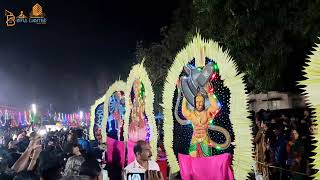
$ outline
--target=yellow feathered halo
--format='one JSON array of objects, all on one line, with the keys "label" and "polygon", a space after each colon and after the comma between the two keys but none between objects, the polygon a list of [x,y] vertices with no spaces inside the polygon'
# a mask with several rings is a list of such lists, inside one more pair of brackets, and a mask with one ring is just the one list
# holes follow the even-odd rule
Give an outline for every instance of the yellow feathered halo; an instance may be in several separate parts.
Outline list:
[{"label": "yellow feathered halo", "polygon": [[[312,168],[319,170],[320,168],[320,146],[319,148],[320,135],[318,131],[319,129],[319,124],[318,120],[320,116],[320,62],[320,49],[319,44],[316,44],[315,51],[312,51],[312,55],[310,55],[308,59],[309,61],[304,69],[305,75],[306,80],[302,81],[299,82],[300,85],[304,85],[304,89],[306,93],[306,99],[308,104],[310,108],[315,108],[314,123],[316,132],[313,134],[314,140],[318,141],[314,145],[317,147],[312,151],[317,154],[311,158],[315,160],[311,164],[315,166]],[[316,179],[320,179],[320,172],[318,171],[317,173],[312,176]]]},{"label": "yellow feathered halo", "polygon": [[119,81],[115,81],[111,86],[110,85],[104,96],[104,115],[103,120],[101,125],[102,129],[102,139],[105,140],[106,140],[107,136],[107,132],[106,128],[109,111],[109,99],[113,94],[114,92],[121,91],[125,92],[126,88],[126,83],[124,81],[120,80],[117,80]]},{"label": "yellow feathered halo", "polygon": [[[94,104],[91,106],[90,121],[89,135],[89,139],[92,140],[96,139],[94,137],[94,130],[95,114],[95,109],[102,103],[104,103],[105,96],[102,97],[96,100]],[[103,128],[101,131],[103,132]]]},{"label": "yellow feathered halo", "polygon": [[145,92],[144,97],[145,95],[145,103],[144,105],[145,113],[147,117],[150,128],[150,143],[152,150],[153,157],[154,161],[157,157],[156,158],[157,152],[157,145],[158,135],[154,114],[153,104],[154,102],[154,93],[152,87],[151,82],[148,76],[148,74],[143,64],[144,60],[141,63],[133,66],[130,72],[127,80],[125,94],[126,100],[125,102],[126,106],[126,110],[124,122],[124,137],[125,141],[128,141],[129,120],[130,118],[131,106],[130,101],[131,103],[130,93],[134,84],[135,80],[139,79],[144,85]]},{"label": "yellow feathered halo", "polygon": [[176,87],[177,80],[178,80],[184,66],[188,64],[194,58],[196,67],[205,65],[205,58],[215,59],[214,60],[219,66],[221,79],[224,79],[224,85],[230,89],[230,113],[229,117],[232,124],[235,137],[235,146],[233,160],[233,167],[235,179],[246,179],[254,163],[252,156],[253,150],[251,128],[251,120],[247,118],[249,115],[247,105],[248,96],[245,92],[245,85],[243,82],[243,74],[239,74],[236,66],[234,62],[227,52],[223,52],[216,42],[203,40],[198,33],[193,39],[183,50],[178,53],[168,73],[164,87],[163,95],[164,121],[164,143],[169,164],[173,173],[179,171],[179,166],[173,150],[173,112],[172,112],[174,101],[174,94]]}]

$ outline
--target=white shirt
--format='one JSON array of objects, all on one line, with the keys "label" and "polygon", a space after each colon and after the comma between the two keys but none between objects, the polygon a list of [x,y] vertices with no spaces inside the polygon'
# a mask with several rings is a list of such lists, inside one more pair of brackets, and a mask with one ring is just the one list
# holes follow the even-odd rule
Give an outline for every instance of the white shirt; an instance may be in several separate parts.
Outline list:
[{"label": "white shirt", "polygon": [[103,180],[109,180],[108,173],[108,171],[103,169],[102,168],[102,172]]},{"label": "white shirt", "polygon": [[160,171],[159,165],[154,161],[148,161],[148,169],[146,169],[140,165],[137,161],[138,160],[135,160],[124,168],[124,180],[128,179],[127,178],[127,174],[130,173],[145,173],[146,170],[153,170]]}]

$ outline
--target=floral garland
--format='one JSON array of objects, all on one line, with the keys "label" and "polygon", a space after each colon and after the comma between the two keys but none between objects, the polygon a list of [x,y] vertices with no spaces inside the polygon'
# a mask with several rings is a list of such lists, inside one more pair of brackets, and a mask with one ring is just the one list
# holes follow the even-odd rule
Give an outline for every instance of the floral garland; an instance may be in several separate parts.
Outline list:
[{"label": "floral garland", "polygon": [[[314,119],[314,123],[316,132],[313,135],[315,142],[319,142],[320,140],[320,135],[318,131],[320,125],[319,124],[318,120],[320,116],[320,97],[319,93],[320,87],[320,47],[317,43],[314,51],[312,51],[312,55],[309,56],[307,64],[304,69],[305,75],[306,80],[302,81],[299,82],[299,84],[304,86],[306,86],[302,89],[305,90],[308,106],[315,109],[315,113],[313,117]],[[310,163],[315,166],[312,168],[319,170],[320,168],[320,147],[318,143],[314,143],[313,145],[317,147],[312,151],[316,154],[310,158],[314,159],[313,163]],[[320,171],[316,171],[318,172],[312,176],[312,177],[316,179],[320,179]]]},{"label": "floral garland", "polygon": [[172,113],[173,106],[174,92],[176,88],[176,83],[182,71],[183,66],[188,64],[194,58],[196,66],[204,66],[206,57],[214,60],[220,66],[220,75],[223,80],[225,85],[230,89],[230,119],[233,127],[235,138],[235,145],[233,161],[233,166],[235,179],[246,179],[248,174],[251,170],[252,165],[254,162],[252,156],[253,152],[252,137],[250,126],[251,122],[247,117],[249,117],[247,100],[248,96],[245,92],[245,85],[243,82],[243,74],[239,74],[236,66],[232,59],[228,54],[228,52],[223,52],[218,43],[211,41],[204,41],[198,33],[193,39],[183,50],[178,53],[168,73],[164,87],[163,95],[164,121],[164,142],[167,155],[168,161],[173,173],[179,171],[179,166],[173,150],[173,111]]}]

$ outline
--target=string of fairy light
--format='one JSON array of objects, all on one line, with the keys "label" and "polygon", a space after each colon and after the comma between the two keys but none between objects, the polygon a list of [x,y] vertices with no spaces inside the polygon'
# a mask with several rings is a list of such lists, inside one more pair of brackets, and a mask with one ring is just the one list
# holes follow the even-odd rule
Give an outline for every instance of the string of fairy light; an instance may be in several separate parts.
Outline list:
[{"label": "string of fairy light", "polygon": [[55,112],[55,113],[48,112],[44,113],[42,112],[38,112],[37,113],[35,104],[31,105],[31,110],[27,111],[19,111],[12,109],[4,109],[0,107],[0,126],[2,127],[9,123],[9,122],[15,126],[26,126],[31,124],[32,123],[37,123],[41,121],[53,121],[61,123],[64,126],[68,126],[71,122],[75,121],[80,124],[85,126],[88,122],[90,118],[90,113],[88,113],[81,111],[78,113],[66,114],[68,113],[59,113]]}]

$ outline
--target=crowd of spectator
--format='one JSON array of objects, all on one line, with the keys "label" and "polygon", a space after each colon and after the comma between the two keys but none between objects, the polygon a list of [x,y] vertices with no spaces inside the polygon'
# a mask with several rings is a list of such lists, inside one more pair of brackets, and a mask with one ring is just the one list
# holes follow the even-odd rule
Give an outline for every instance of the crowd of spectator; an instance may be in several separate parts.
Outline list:
[{"label": "crowd of spectator", "polygon": [[[108,179],[108,175],[107,166],[105,166],[105,147],[101,146],[102,142],[89,142],[85,136],[83,129],[72,129],[48,132],[44,134],[38,131],[29,132],[29,129],[21,129],[17,132],[3,131],[5,132],[0,149],[0,180],[33,180],[37,179],[46,180],[69,180],[76,179],[85,180]],[[288,179],[299,180],[306,179],[315,172],[309,164],[312,160],[313,141],[311,135],[317,132],[313,125],[312,117],[307,109],[299,115],[295,112],[269,111],[262,110],[254,115],[255,125],[253,129],[254,136],[256,168],[256,177],[261,177],[266,180]],[[142,144],[140,149],[138,148],[135,153],[137,157],[141,156],[140,161],[146,162],[151,155],[143,152],[145,146],[146,152],[150,151],[145,144]],[[158,166],[155,170],[159,171]]]},{"label": "crowd of spectator", "polygon": [[307,109],[300,116],[292,112],[284,112],[278,111],[274,112],[261,110],[255,114],[254,140],[255,148],[256,172],[256,176],[260,176],[267,180],[270,179],[274,180],[281,179],[291,179],[295,180],[308,179],[308,177],[312,172],[312,167],[308,166],[311,160],[313,146],[312,145],[312,135],[315,131],[310,113]]},{"label": "crowd of spectator", "polygon": [[65,180],[74,179],[87,180],[108,179],[107,171],[105,169],[103,158],[104,147],[99,147],[97,142],[90,142],[84,138],[84,133],[82,129],[76,129],[64,130],[58,131],[43,133],[21,130],[17,136],[13,138],[12,133],[5,134],[0,150],[0,180],[7,180],[56,180],[60,179]]}]

